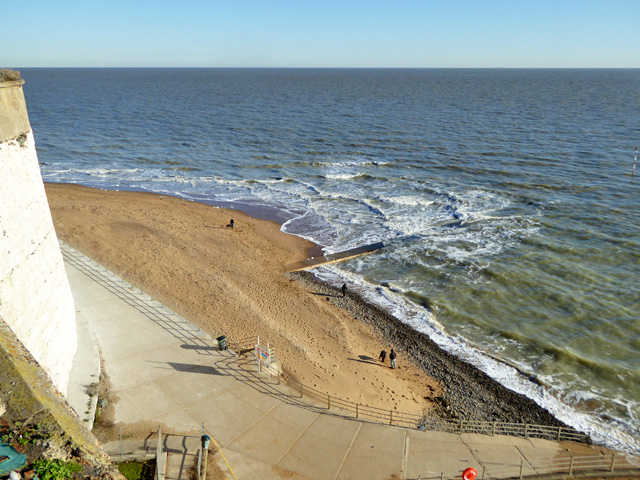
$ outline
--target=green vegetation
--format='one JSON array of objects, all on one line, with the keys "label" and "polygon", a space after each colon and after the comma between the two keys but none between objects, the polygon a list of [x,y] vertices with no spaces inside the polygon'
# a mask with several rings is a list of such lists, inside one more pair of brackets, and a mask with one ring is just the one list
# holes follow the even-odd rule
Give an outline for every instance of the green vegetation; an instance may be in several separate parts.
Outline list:
[{"label": "green vegetation", "polygon": [[151,460],[143,463],[135,461],[119,463],[118,467],[121,473],[129,480],[152,480],[154,477],[154,465],[155,461]]},{"label": "green vegetation", "polygon": [[53,480],[71,478],[73,474],[82,470],[81,466],[73,462],[66,463],[59,459],[52,460],[42,459],[34,463],[35,472],[41,480]]},{"label": "green vegetation", "polygon": [[20,72],[14,70],[6,69],[0,69],[0,83],[5,82],[20,80]]},{"label": "green vegetation", "polygon": [[44,440],[50,437],[40,424],[32,425],[24,425],[20,422],[15,422],[13,430],[5,427],[0,429],[0,440],[2,443],[9,444],[17,443],[23,446],[34,443],[38,440]]},{"label": "green vegetation", "polygon": [[141,479],[142,470],[143,464],[138,462],[126,462],[118,464],[118,467],[121,473],[129,480],[137,480]]}]

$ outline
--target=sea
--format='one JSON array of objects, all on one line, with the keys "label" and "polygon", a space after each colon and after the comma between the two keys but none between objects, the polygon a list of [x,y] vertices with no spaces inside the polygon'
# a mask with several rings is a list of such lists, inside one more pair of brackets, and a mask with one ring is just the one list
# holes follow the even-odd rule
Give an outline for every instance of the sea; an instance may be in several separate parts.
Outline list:
[{"label": "sea", "polygon": [[316,269],[317,276],[339,286],[343,281],[414,328],[426,333],[442,348],[475,365],[506,386],[529,397],[568,424],[591,435],[596,443],[640,454],[640,167],[634,176],[634,151],[640,144],[640,69],[26,69],[20,71],[44,181],[65,182],[112,190],[141,190],[239,209],[281,222],[283,231],[314,241],[329,254],[381,241],[386,247],[373,254]]}]

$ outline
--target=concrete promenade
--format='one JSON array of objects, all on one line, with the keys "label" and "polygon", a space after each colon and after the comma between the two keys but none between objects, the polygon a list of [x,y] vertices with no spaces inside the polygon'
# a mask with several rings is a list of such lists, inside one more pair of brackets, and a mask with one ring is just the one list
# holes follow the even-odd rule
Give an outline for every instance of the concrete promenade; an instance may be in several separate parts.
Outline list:
[{"label": "concrete promenade", "polygon": [[[215,337],[225,332],[206,333],[75,250],[62,244],[64,259],[76,306],[82,347],[77,356],[70,386],[72,403],[81,418],[92,417],[94,397],[88,395],[86,386],[96,381],[100,354],[111,383],[111,394],[115,401],[115,422],[147,433],[139,438],[104,445],[109,454],[155,452],[157,425],[169,434],[163,441],[169,452],[167,479],[188,478],[188,468],[198,448],[201,429],[216,440],[234,475],[239,479],[412,479],[441,476],[461,478],[461,472],[468,467],[489,472],[504,464],[534,464],[572,455],[597,455],[605,450],[583,445],[513,437],[429,432],[359,421],[311,402],[257,373],[250,356],[239,356],[229,351],[218,351]],[[218,454],[215,461],[230,479],[234,476]]]}]

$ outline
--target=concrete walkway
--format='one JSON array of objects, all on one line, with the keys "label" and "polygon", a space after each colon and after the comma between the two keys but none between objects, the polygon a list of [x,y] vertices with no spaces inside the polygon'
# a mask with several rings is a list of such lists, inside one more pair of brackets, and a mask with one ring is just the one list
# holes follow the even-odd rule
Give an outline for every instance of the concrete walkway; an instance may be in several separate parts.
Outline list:
[{"label": "concrete walkway", "polygon": [[[110,455],[119,456],[121,451],[139,453],[155,451],[157,426],[172,434],[162,439],[169,452],[167,478],[174,480],[188,478],[188,469],[198,447],[202,426],[217,442],[237,479],[385,479],[394,478],[411,479],[440,476],[460,478],[461,472],[468,467],[489,472],[503,464],[534,464],[571,455],[596,455],[604,450],[578,444],[500,436],[428,432],[359,421],[312,403],[257,373],[249,356],[239,356],[229,351],[219,351],[211,336],[72,248],[61,245],[81,327],[81,342],[97,343],[115,398],[115,423],[143,425],[147,438],[107,444],[105,448]],[[71,383],[80,410],[85,411],[92,398],[85,393],[85,386],[95,381],[95,369],[79,367]],[[81,348],[76,359],[78,365],[97,365],[98,348]],[[229,478],[233,478],[224,461],[216,461]],[[212,332],[213,338],[225,332]]]}]

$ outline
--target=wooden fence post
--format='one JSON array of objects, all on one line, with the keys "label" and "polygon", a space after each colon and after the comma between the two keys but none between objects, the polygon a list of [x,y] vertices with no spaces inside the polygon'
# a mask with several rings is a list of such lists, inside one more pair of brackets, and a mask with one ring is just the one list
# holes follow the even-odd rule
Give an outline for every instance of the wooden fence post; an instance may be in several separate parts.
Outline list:
[{"label": "wooden fence post", "polygon": [[572,475],[573,471],[574,458],[575,457],[571,456],[570,461],[569,474]]},{"label": "wooden fence post", "polygon": [[393,410],[390,410],[390,423],[388,424],[392,425],[393,421]]},{"label": "wooden fence post", "polygon": [[360,404],[356,403],[356,418],[359,418],[359,405]]},{"label": "wooden fence post", "polygon": [[610,471],[612,472],[614,471],[615,459],[615,454],[612,454],[611,467]]},{"label": "wooden fence post", "polygon": [[327,409],[330,409],[331,407],[331,397],[329,394],[327,397]]}]

